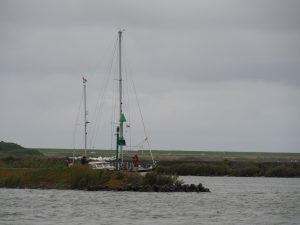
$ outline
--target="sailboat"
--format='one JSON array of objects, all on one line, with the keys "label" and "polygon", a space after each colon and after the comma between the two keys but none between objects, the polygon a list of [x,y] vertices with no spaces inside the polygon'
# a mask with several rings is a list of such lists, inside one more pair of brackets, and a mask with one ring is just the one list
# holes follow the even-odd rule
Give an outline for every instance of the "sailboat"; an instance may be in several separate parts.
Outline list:
[{"label": "sailboat", "polygon": [[[122,75],[122,35],[125,30],[118,30],[118,38],[119,64],[118,68],[119,72],[118,84],[119,98],[118,115],[119,119],[117,123],[116,132],[116,140],[115,163],[115,170],[122,170],[142,172],[150,171],[154,169],[157,165],[154,159],[152,153],[150,148],[149,150],[152,162],[147,165],[143,165],[139,158],[138,154],[134,155],[129,163],[124,161],[124,146],[126,146],[126,141],[124,137],[124,125],[127,121],[125,115],[123,111],[123,88],[122,84],[123,80]],[[146,136],[145,141],[148,141],[148,138]]]},{"label": "sailboat", "polygon": [[[118,121],[114,122],[116,125],[115,141],[116,145],[115,151],[115,155],[111,157],[99,157],[95,158],[87,156],[87,127],[90,122],[86,119],[88,114],[86,107],[86,100],[87,98],[86,93],[87,79],[84,77],[82,78],[83,82],[83,92],[84,114],[84,155],[79,158],[82,164],[87,164],[94,169],[99,169],[120,170],[141,172],[145,172],[153,170],[157,165],[157,164],[153,157],[147,136],[143,142],[148,142],[150,157],[151,155],[151,162],[142,162],[139,157],[138,154],[139,151],[130,158],[132,159],[125,158],[125,153],[124,149],[126,145],[126,141],[124,135],[124,128],[131,126],[127,122],[125,114],[123,110],[123,91],[122,64],[122,35],[125,30],[119,30],[118,33],[118,60],[118,101],[118,116],[117,114]],[[145,127],[144,128],[145,137],[146,136]],[[73,164],[75,157],[73,154]],[[140,113],[141,115],[141,111],[139,108]]]}]

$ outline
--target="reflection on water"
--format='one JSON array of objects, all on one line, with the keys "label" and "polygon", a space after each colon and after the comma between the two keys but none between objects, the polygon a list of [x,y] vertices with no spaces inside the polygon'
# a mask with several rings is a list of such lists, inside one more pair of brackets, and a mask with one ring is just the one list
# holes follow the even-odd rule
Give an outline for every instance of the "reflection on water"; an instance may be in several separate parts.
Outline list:
[{"label": "reflection on water", "polygon": [[31,190],[9,189],[0,189],[0,225],[23,224],[31,224],[127,224],[213,224],[300,224],[300,179],[276,178],[245,178],[223,177],[189,177],[181,177],[186,183],[201,183],[210,189],[212,193],[145,193],[123,192],[95,192],[60,190]]}]

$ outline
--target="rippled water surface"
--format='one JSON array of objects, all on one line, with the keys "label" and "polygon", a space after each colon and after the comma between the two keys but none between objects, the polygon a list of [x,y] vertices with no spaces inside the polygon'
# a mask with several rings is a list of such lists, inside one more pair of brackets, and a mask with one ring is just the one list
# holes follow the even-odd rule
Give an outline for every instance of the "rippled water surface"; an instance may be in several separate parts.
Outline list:
[{"label": "rippled water surface", "polygon": [[40,225],[51,224],[142,224],[220,224],[300,224],[300,179],[276,178],[245,178],[223,177],[190,177],[181,177],[187,183],[201,183],[206,187],[210,188],[211,193],[145,193],[123,192],[95,192],[59,190],[0,189],[0,224]]}]

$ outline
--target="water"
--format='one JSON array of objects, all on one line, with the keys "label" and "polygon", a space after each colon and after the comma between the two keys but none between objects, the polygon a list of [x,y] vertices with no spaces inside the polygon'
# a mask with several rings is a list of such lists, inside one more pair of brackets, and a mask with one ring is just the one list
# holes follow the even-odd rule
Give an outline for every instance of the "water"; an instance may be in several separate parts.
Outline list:
[{"label": "water", "polygon": [[155,224],[159,225],[164,224],[287,224],[300,224],[300,179],[276,178],[246,178],[224,177],[197,177],[190,176],[181,178],[187,183],[201,183],[206,187],[210,188],[211,193],[146,193],[124,192],[95,192],[60,190],[42,190],[0,189],[0,225],[23,224],[21,225],[72,224],[135,224],[144,225]]}]

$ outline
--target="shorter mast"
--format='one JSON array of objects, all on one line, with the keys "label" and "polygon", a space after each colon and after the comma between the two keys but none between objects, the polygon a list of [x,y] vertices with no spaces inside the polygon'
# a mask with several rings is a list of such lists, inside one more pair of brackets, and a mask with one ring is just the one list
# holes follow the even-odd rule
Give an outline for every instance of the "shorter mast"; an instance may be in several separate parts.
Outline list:
[{"label": "shorter mast", "polygon": [[82,77],[83,81],[83,86],[84,102],[84,147],[85,153],[84,155],[86,158],[87,154],[87,125],[89,122],[87,120],[87,115],[88,113],[86,107],[86,87],[87,79],[84,77]]}]

